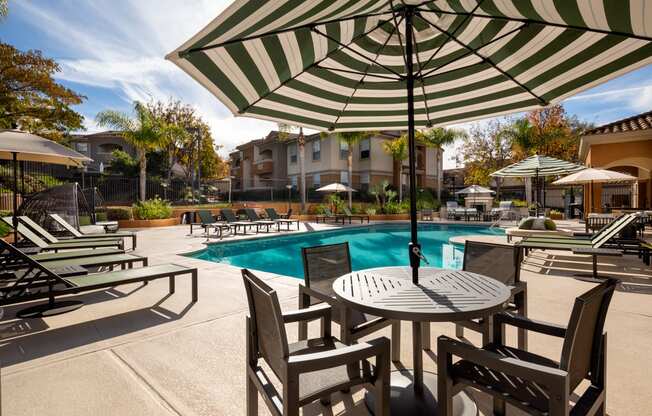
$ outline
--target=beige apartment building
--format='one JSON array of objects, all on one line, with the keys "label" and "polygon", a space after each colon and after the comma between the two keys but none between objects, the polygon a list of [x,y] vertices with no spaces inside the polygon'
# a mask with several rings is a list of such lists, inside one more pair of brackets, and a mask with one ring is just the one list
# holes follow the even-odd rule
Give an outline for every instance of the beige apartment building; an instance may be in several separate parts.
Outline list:
[{"label": "beige apartment building", "polygon": [[[369,187],[386,180],[397,187],[399,183],[399,174],[403,175],[402,184],[407,188],[407,159],[399,166],[383,148],[384,142],[397,138],[400,132],[382,132],[353,145],[353,171],[352,178],[348,178],[348,147],[333,135],[323,138],[318,134],[305,136],[305,161],[306,189],[313,189],[335,182],[346,184],[360,191],[367,191]],[[290,184],[296,187],[300,186],[300,160],[296,134],[291,134],[286,140],[279,140],[278,132],[272,131],[265,138],[251,141],[239,146],[230,155],[234,191],[262,190],[272,188],[281,189]],[[442,156],[435,148],[417,145],[417,187],[435,189],[438,181],[443,175]]]}]

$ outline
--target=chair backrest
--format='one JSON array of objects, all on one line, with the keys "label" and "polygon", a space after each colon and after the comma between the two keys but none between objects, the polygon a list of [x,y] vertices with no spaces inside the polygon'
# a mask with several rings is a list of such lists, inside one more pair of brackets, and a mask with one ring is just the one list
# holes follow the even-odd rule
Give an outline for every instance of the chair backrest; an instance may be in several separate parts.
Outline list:
[{"label": "chair backrest", "polygon": [[511,201],[500,201],[499,204],[499,209],[504,210],[512,210],[513,208],[513,201],[509,200]]},{"label": "chair backrest", "polygon": [[345,215],[350,216],[352,216],[353,215],[349,208],[347,207],[343,207],[343,211]]},{"label": "chair backrest", "polygon": [[624,229],[635,221],[636,221],[637,217],[635,214],[625,214],[622,219],[618,219],[614,221],[606,227],[606,229],[597,236],[594,236],[591,240],[595,248],[599,248],[622,231]]},{"label": "chair backrest", "polygon": [[58,238],[57,238],[37,223],[27,216],[19,216],[19,220],[35,232],[42,236],[46,240],[50,243],[55,243],[59,242]]},{"label": "chair backrest", "polygon": [[291,216],[293,211],[291,207],[289,210],[288,208],[287,215],[288,220]]},{"label": "chair backrest", "polygon": [[325,215],[328,216],[334,216],[334,215],[330,209],[330,208],[325,206],[322,208]]},{"label": "chair backrest", "polygon": [[258,215],[254,209],[250,208],[245,208],[245,213],[251,222],[252,221],[260,221],[261,219]]},{"label": "chair backrest", "polygon": [[50,213],[50,217],[55,221],[67,231],[76,237],[80,237],[84,235],[83,234],[73,226],[64,219],[58,214]]},{"label": "chair backrest", "polygon": [[604,324],[611,299],[618,281],[614,279],[609,279],[576,298],[567,329],[563,345],[560,363],[560,368],[568,372],[570,391],[574,390],[583,379],[591,377],[595,383],[600,373],[600,357],[603,346],[602,339]]},{"label": "chair backrest", "polygon": [[198,213],[200,220],[202,224],[212,224],[216,222],[213,216],[209,210],[199,210]]},{"label": "chair backrest", "polygon": [[451,209],[458,208],[459,206],[457,202],[458,201],[447,201],[446,204],[447,209]]},{"label": "chair backrest", "polygon": [[[41,248],[46,248],[50,245],[48,243],[37,235],[23,224],[19,222],[17,231],[25,238],[35,245]],[[3,217],[2,220],[13,228],[13,224],[12,217]]]},{"label": "chair backrest", "polygon": [[232,222],[238,222],[237,218],[231,209],[226,208],[220,210],[221,216],[225,218],[227,222],[231,223]]},{"label": "chair backrest", "polygon": [[465,244],[463,263],[463,270],[484,275],[508,285],[513,285],[520,281],[520,254],[521,252],[517,246],[513,246],[473,241],[467,240]]},{"label": "chair backrest", "polygon": [[250,327],[250,334],[255,355],[260,355],[274,371],[278,377],[282,379],[282,363],[287,360],[289,354],[287,338],[277,294],[273,289],[247,269],[243,269],[242,274],[247,297],[251,322]]},{"label": "chair backrest", "polygon": [[280,218],[275,209],[273,208],[265,208],[265,211],[269,219],[274,220],[276,220],[280,219]]},{"label": "chair backrest", "polygon": [[[351,262],[348,242],[342,243],[302,248],[302,254],[304,273],[304,281],[306,286],[314,290],[329,296],[335,296],[332,286],[334,280],[343,275],[351,272]],[[319,303],[314,298],[310,303]]]}]

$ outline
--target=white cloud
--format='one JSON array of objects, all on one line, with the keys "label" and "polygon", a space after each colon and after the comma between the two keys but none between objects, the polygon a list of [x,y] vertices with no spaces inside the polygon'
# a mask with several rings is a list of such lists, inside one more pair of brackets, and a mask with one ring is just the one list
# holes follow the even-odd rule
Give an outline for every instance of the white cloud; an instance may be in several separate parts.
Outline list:
[{"label": "white cloud", "polygon": [[652,110],[652,85],[643,85],[641,86],[626,88],[618,88],[611,90],[601,91],[582,94],[568,98],[566,101],[592,101],[599,100],[602,104],[616,103],[626,107],[634,112],[642,112]]}]

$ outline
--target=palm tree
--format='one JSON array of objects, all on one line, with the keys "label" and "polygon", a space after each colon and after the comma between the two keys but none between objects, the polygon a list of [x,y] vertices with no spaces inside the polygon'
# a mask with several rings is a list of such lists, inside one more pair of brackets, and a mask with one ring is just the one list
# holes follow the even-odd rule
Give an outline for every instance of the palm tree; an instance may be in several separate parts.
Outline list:
[{"label": "palm tree", "polygon": [[97,114],[96,121],[98,125],[111,128],[118,131],[121,136],[129,143],[135,147],[139,164],[139,199],[142,201],[146,199],[146,183],[147,153],[160,147],[164,140],[164,136],[165,132],[163,127],[147,108],[148,107],[137,101],[134,104],[134,118],[123,112],[111,110],[106,110]]},{"label": "palm tree", "polygon": [[[348,152],[347,157],[348,179],[349,184],[348,185],[350,189],[353,183],[352,178],[353,152],[353,146],[363,140],[375,134],[375,132],[352,131],[354,132],[341,132],[335,133],[340,143],[347,143]],[[352,191],[351,188],[348,192],[348,206],[350,210],[352,207]]]},{"label": "palm tree", "polygon": [[402,182],[402,161],[408,157],[408,149],[406,137],[405,135],[402,136],[382,144],[385,152],[392,156],[394,163],[394,172],[398,174],[398,179],[399,197],[399,201],[402,201],[402,195],[403,191]]},{"label": "palm tree", "polygon": [[436,151],[437,181],[437,197],[441,202],[441,193],[443,174],[443,147],[446,145],[451,145],[457,140],[467,137],[467,133],[463,130],[455,129],[449,129],[438,127],[432,129],[421,132],[423,133],[419,137],[421,142],[427,146],[434,147]]},{"label": "palm tree", "polygon": [[[300,190],[301,209],[300,209],[301,213],[305,213],[306,201],[306,187],[305,164],[305,137],[303,133],[302,127],[299,127],[299,133],[297,137],[297,146],[299,162]],[[296,127],[284,123],[278,123],[279,135],[279,140],[288,140],[290,132]]]}]

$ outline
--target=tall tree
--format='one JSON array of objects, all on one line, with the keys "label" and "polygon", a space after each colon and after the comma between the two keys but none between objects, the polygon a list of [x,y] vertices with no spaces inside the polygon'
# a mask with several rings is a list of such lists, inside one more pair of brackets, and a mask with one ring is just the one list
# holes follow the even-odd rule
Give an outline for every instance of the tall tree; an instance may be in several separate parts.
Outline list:
[{"label": "tall tree", "polygon": [[139,198],[142,202],[146,199],[147,153],[158,148],[163,144],[166,133],[165,128],[145,105],[137,101],[135,101],[133,111],[134,115],[133,117],[126,113],[112,110],[103,111],[97,114],[96,121],[98,125],[110,128],[117,131],[124,139],[135,147],[139,163]]},{"label": "tall tree", "polygon": [[61,70],[59,66],[53,59],[44,57],[40,51],[31,50],[23,52],[8,44],[0,42],[0,128],[18,128],[56,140],[61,140],[68,131],[82,129],[83,117],[71,107],[80,104],[86,98],[54,81],[53,75]]},{"label": "tall tree", "polygon": [[[336,133],[336,136],[341,143],[346,143],[348,148],[347,159],[348,176],[349,188],[352,188],[353,180],[352,181],[353,153],[353,149],[354,145],[367,138],[373,136],[376,132],[354,131],[352,132],[340,132]],[[352,190],[350,189],[348,193],[348,206],[350,210],[352,207]]]},{"label": "tall tree", "polygon": [[6,17],[8,13],[8,0],[0,0],[0,19]]},{"label": "tall tree", "polygon": [[399,191],[399,201],[402,201],[403,187],[402,180],[403,176],[402,172],[403,162],[408,156],[408,145],[406,136],[405,135],[383,143],[383,150],[393,157],[395,177],[397,176],[397,180]]},{"label": "tall tree", "polygon": [[[300,199],[301,203],[300,210],[303,214],[306,209],[306,186],[305,163],[305,138],[302,127],[298,127],[299,131],[297,138],[296,136],[299,162],[300,190]],[[279,135],[279,140],[289,140],[292,129],[293,131],[296,127],[283,123],[278,123]]]},{"label": "tall tree", "polygon": [[443,180],[443,148],[444,146],[453,144],[455,141],[465,139],[467,134],[464,130],[436,127],[422,132],[419,136],[421,142],[422,142],[428,146],[435,148],[436,157],[437,181],[437,199],[441,201],[441,192]]}]

